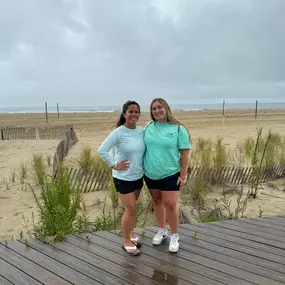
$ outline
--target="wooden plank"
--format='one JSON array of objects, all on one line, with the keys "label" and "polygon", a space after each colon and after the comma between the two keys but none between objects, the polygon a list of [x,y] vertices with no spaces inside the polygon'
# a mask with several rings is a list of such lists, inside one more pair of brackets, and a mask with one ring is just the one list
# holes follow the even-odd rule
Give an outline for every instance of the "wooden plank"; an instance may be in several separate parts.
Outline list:
[{"label": "wooden plank", "polygon": [[[143,243],[143,251],[144,255],[148,248],[149,250],[149,255],[162,261],[167,261],[174,266],[179,266],[197,273],[208,277],[220,282],[228,284],[252,284],[252,282],[247,281],[242,277],[236,275],[239,270],[230,266],[225,266],[216,262],[203,258],[203,261],[199,261],[190,254],[182,250],[175,254],[170,254],[167,247],[161,245],[157,247],[153,247],[151,240],[146,238],[147,237],[142,237]],[[110,232],[110,233],[107,237],[105,233],[101,236],[111,241],[116,241],[116,239],[119,244],[122,240],[122,238],[114,232]],[[186,264],[186,265],[179,263],[183,260]],[[94,234],[97,235],[96,231]]]},{"label": "wooden plank", "polygon": [[[67,242],[59,243],[54,247],[47,245],[49,244],[44,245],[36,240],[32,240],[34,241],[29,241],[29,246],[62,263],[71,268],[80,272],[85,275],[88,279],[92,278],[92,282],[87,284],[129,284],[133,284],[129,282],[127,283],[124,279],[125,273],[120,266],[115,263],[111,263],[104,259],[89,252],[81,250],[78,248]],[[81,242],[86,244],[88,243],[86,240]],[[122,274],[122,278],[116,277]]]},{"label": "wooden plank", "polygon": [[238,245],[243,245],[248,247],[254,250],[263,250],[266,254],[270,253],[274,254],[278,256],[285,257],[285,252],[278,249],[274,247],[254,241],[244,239],[242,236],[236,236],[227,234],[225,230],[222,228],[214,227],[211,225],[200,224],[197,226],[198,225],[194,225],[182,224],[184,225],[180,225],[180,227],[193,230],[194,232],[198,232],[199,236],[202,232],[203,233],[209,236],[218,238],[222,240],[235,243]]},{"label": "wooden plank", "polygon": [[95,258],[100,261],[101,259],[101,264],[104,263],[104,266],[108,265],[108,271],[117,276],[121,278],[120,284],[139,284],[160,284],[151,278],[151,268],[142,266],[140,263],[136,267],[133,259],[128,256],[124,260],[117,252],[119,251],[114,252],[102,247],[100,243],[94,243],[93,240],[88,242],[83,240],[76,236],[69,236],[66,241],[68,244],[65,249],[66,251],[70,251],[70,248],[74,249],[74,253],[77,255],[79,253],[78,257],[81,256],[83,261],[87,259],[82,253],[87,252],[89,256],[91,255],[90,263]]},{"label": "wooden plank", "polygon": [[[52,278],[48,281],[53,282],[60,282],[57,284],[79,284],[77,285],[84,284],[101,284],[92,279],[87,277],[76,270],[74,270],[64,264],[57,261],[51,257],[49,257],[40,251],[30,246],[32,240],[28,240],[28,247],[24,244],[22,240],[17,240],[19,241],[14,240],[14,241],[9,242],[9,248],[23,256],[28,260],[29,260],[51,272],[52,272],[57,279]],[[37,241],[42,248],[50,246],[40,241]],[[53,252],[54,256],[60,254],[56,249]],[[44,280],[38,279],[46,284]]]},{"label": "wooden plank", "polygon": [[0,243],[0,255],[2,259],[9,263],[14,265],[15,267],[36,280],[40,283],[44,284],[50,282],[56,284],[60,284],[67,285],[71,283],[69,283],[48,271],[29,260],[19,254],[14,252],[9,248],[9,244],[13,242],[14,241],[10,241],[8,244],[8,248],[4,246],[4,245]]},{"label": "wooden plank", "polygon": [[96,174],[96,170],[93,170],[92,172],[93,174],[91,180],[90,186],[89,187],[88,192],[94,192],[92,190],[92,186],[95,180]]},{"label": "wooden plank", "polygon": [[266,252],[257,248],[252,248],[244,245],[238,244],[233,241],[228,241],[217,237],[213,237],[201,232],[195,231],[191,229],[186,229],[179,226],[179,234],[183,235],[183,236],[187,237],[187,242],[189,242],[189,239],[194,239],[195,233],[197,237],[194,241],[198,243],[201,242],[203,246],[208,244],[208,243],[214,246],[213,251],[217,250],[221,247],[221,251],[225,253],[229,253],[228,249],[236,253],[230,253],[237,258],[248,258],[244,255],[250,256],[255,261],[255,257],[262,261],[261,264],[264,264],[263,261],[268,264],[268,268],[278,271],[280,270],[280,264],[283,273],[284,271],[283,269],[285,264],[285,260],[283,256],[279,256],[272,253]]},{"label": "wooden plank", "polygon": [[26,284],[33,285],[42,285],[42,283],[40,283],[36,280],[30,276],[26,274],[9,263],[1,259],[1,255],[0,258],[0,272],[1,276],[2,276],[8,280],[13,284],[18,285],[28,285]]},{"label": "wooden plank", "polygon": [[208,223],[206,224],[200,224],[199,227],[202,227],[212,229],[216,231],[224,233],[231,236],[240,237],[244,239],[245,240],[256,242],[260,244],[264,244],[273,248],[285,250],[285,243],[280,242],[276,241],[272,242],[272,240],[269,240],[263,237],[253,235],[253,234],[242,232],[240,232],[234,229],[230,229],[223,226],[218,223]]},{"label": "wooden plank", "polygon": [[214,223],[225,228],[238,231],[238,232],[247,233],[253,236],[262,237],[268,239],[269,243],[274,242],[284,242],[285,244],[285,237],[279,236],[271,232],[267,229],[256,226],[249,226],[238,223],[235,221],[221,221],[223,222]]},{"label": "wooden plank", "polygon": [[263,217],[263,218],[271,221],[272,223],[273,221],[277,223],[275,224],[278,224],[283,227],[285,227],[285,219],[277,216],[270,217],[268,215],[267,217]]},{"label": "wooden plank", "polygon": [[[134,284],[159,284],[160,280],[154,279],[154,268],[149,264],[143,262],[143,255],[135,258],[129,258],[128,254],[124,252],[121,246],[122,242],[118,245],[108,242],[104,239],[92,235],[89,245],[86,246],[82,241],[82,236],[75,236],[68,241],[74,244],[83,249],[85,249],[95,254],[100,256],[104,259],[111,261],[111,260],[117,264],[119,264],[124,267],[119,271],[127,271],[126,276],[131,274],[132,278],[125,279],[130,281]],[[172,271],[172,278],[178,279],[176,272]],[[182,284],[187,284],[186,281],[181,280]],[[103,236],[105,233],[103,231]],[[98,246],[100,243],[100,247]],[[167,273],[167,271],[164,272]]]},{"label": "wooden plank", "polygon": [[[0,275],[0,284],[3,285],[13,285],[13,283],[12,283],[7,279]],[[1,137],[0,139],[1,141]],[[1,267],[1,263],[0,265]]]},{"label": "wooden plank", "polygon": [[261,218],[264,219],[266,223],[267,223],[278,226],[284,229],[285,231],[285,227],[282,223],[282,222],[276,220],[275,217],[265,217]]},{"label": "wooden plank", "polygon": [[85,194],[87,192],[88,186],[89,185],[92,174],[92,172],[91,170],[89,174],[84,188],[83,191]]},{"label": "wooden plank", "polygon": [[236,185],[236,179],[239,173],[239,168],[237,167],[234,171],[231,181],[232,186],[233,185]]},{"label": "wooden plank", "polygon": [[262,221],[262,218],[258,218],[260,219],[244,219],[237,221],[240,223],[244,225],[251,225],[256,226],[260,229],[258,230],[269,230],[270,232],[275,234],[279,236],[285,236],[285,233],[284,228],[264,222],[264,218]]},{"label": "wooden plank", "polygon": [[[180,250],[184,250],[188,252],[192,255],[195,254],[203,256],[212,260],[238,268],[243,270],[242,278],[255,278],[249,281],[254,281],[254,280],[258,281],[258,284],[267,284],[273,280],[280,282],[285,282],[284,265],[280,265],[276,264],[271,264],[276,266],[278,273],[278,275],[275,269],[269,269],[266,263],[269,261],[262,261],[262,260],[246,254],[240,255],[239,253],[239,259],[231,255],[236,253],[233,251],[229,250],[227,255],[224,248],[220,248],[220,252],[216,246],[211,245],[206,249],[205,243],[198,240],[180,235]],[[145,229],[145,231],[151,233],[149,236],[151,239],[154,235],[154,232],[149,231]]]},{"label": "wooden plank", "polygon": [[247,183],[251,180],[250,179],[252,172],[252,167],[249,167],[249,169],[246,177],[244,182]]},{"label": "wooden plank", "polygon": [[[280,225],[281,224],[276,223],[276,221],[268,219],[267,219],[263,217],[257,217],[259,218],[242,219],[239,220],[242,221],[248,221],[252,222],[254,221],[255,223],[258,222],[265,226],[266,227],[281,231],[284,231],[284,226]],[[273,223],[271,222],[273,221]]]},{"label": "wooden plank", "polygon": [[[151,250],[151,249],[143,247],[143,252],[140,257],[132,260],[132,264],[138,266],[138,267],[147,265],[151,267],[154,275],[154,270],[163,272],[169,276],[169,272],[172,272],[172,278],[179,276],[179,281],[185,281],[190,280],[193,282],[200,282],[197,284],[206,285],[211,284],[216,285],[220,283],[212,279],[203,276],[198,274],[194,271],[192,272],[176,265],[171,264],[166,261],[162,261],[148,254]],[[106,239],[106,232],[97,232],[91,235],[87,234],[77,235],[78,238],[84,239],[88,236],[92,237],[90,243],[100,244],[106,251],[110,250],[116,253],[121,255],[120,258],[122,264],[125,258],[129,259],[124,251],[120,250],[122,242],[122,238],[118,236],[114,237],[109,233],[107,233],[110,239]]]}]

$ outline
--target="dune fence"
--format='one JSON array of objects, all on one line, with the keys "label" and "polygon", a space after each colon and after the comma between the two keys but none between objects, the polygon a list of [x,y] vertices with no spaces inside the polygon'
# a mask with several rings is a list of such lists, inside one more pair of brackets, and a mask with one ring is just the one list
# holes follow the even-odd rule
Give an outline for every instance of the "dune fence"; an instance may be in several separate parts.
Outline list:
[{"label": "dune fence", "polygon": [[[224,185],[233,186],[250,183],[253,176],[253,167],[224,167],[220,169],[209,168],[207,167],[195,166],[188,169],[188,179],[187,183],[196,178],[200,178],[210,185]],[[71,168],[69,170],[70,179],[72,187],[80,189],[84,192],[91,192],[108,189],[110,187],[111,177],[111,170],[102,169],[90,171],[86,174],[81,169]],[[260,169],[259,182],[263,183],[285,177],[285,165],[265,167]]]},{"label": "dune fence", "polygon": [[61,140],[66,138],[66,133],[71,130],[73,130],[73,125],[55,125],[57,126],[52,126],[38,127],[40,126],[33,127],[11,126],[0,126],[0,140],[47,140],[51,139],[56,140]]},{"label": "dune fence", "polygon": [[[65,140],[67,137],[67,133],[74,130],[73,125],[63,125],[59,126],[53,126],[39,127],[38,129],[39,135],[39,139],[44,140],[54,139],[58,139]],[[74,134],[76,137],[75,133]],[[72,138],[72,135],[71,136]]]},{"label": "dune fence", "polygon": [[0,140],[36,140],[37,138],[36,133],[36,129],[35,127],[29,128],[25,127],[5,126],[4,127],[0,127],[0,131],[1,135],[0,136]]},{"label": "dune fence", "polygon": [[227,184],[231,186],[246,184],[251,182],[253,177],[257,175],[260,183],[263,183],[285,177],[285,165],[274,165],[272,166],[264,166],[257,170],[252,167],[244,167],[228,166],[217,169],[213,167],[207,167],[195,166],[189,169],[188,181],[197,178],[201,177],[204,181],[211,185],[223,184]]},{"label": "dune fence", "polygon": [[54,155],[53,162],[53,176],[56,177],[58,170],[58,169],[66,156],[68,155],[69,151],[73,145],[75,145],[78,141],[78,139],[74,130],[72,129],[71,129],[65,133],[65,138],[62,140],[60,142],[57,147],[56,151]]}]

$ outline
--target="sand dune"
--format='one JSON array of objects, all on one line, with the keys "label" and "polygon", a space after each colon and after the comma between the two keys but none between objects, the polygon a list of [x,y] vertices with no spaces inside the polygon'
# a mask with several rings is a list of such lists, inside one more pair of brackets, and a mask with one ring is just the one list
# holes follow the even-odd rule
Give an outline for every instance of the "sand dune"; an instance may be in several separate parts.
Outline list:
[{"label": "sand dune", "polygon": [[[53,155],[59,141],[50,140],[24,141],[0,141],[0,239],[7,239],[18,236],[20,232],[26,230],[22,215],[24,215],[30,226],[32,221],[32,211],[36,216],[37,210],[30,189],[21,189],[18,177],[15,183],[11,183],[11,172],[14,168],[17,172],[21,162],[29,164],[33,153],[39,153]],[[207,110],[209,111],[187,111],[175,112],[176,116],[189,128],[195,146],[198,137],[211,138],[215,140],[217,136],[222,137],[229,148],[235,148],[238,143],[250,136],[255,137],[257,127],[263,126],[265,131],[271,130],[285,137],[285,110],[260,110],[258,119],[254,119],[254,110],[228,110],[224,119],[222,118],[221,111]],[[96,154],[99,145],[112,128],[118,118],[119,113],[72,113],[62,114],[58,121],[56,114],[49,114],[49,125],[64,124],[73,124],[79,141],[71,150],[66,160],[66,165],[75,167],[74,158],[78,157],[85,144],[90,145]],[[259,205],[265,215],[285,214],[285,193],[282,189],[284,180],[274,182],[280,188],[275,190],[265,185],[258,198],[250,202],[245,215],[252,218],[259,215]],[[44,114],[0,114],[0,122],[4,125],[19,125],[26,126],[45,125],[45,119]],[[98,215],[101,209],[97,199],[103,201],[107,191],[83,194],[87,207],[87,214],[92,219]],[[144,125],[149,119],[149,113],[143,113],[139,124]],[[220,197],[220,189],[216,189],[208,198],[215,198]],[[50,170],[51,166],[46,168]]]}]

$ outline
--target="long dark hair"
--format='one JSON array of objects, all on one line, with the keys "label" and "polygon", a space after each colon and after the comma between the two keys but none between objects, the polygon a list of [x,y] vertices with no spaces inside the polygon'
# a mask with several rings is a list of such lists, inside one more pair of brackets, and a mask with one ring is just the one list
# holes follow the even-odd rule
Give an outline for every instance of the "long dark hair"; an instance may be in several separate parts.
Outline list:
[{"label": "long dark hair", "polygon": [[135,101],[128,100],[123,106],[122,108],[122,112],[120,116],[118,121],[117,122],[116,127],[120,127],[120,126],[125,124],[126,121],[125,116],[125,115],[127,111],[129,106],[132,105],[136,105],[138,108],[140,113],[140,105]]}]

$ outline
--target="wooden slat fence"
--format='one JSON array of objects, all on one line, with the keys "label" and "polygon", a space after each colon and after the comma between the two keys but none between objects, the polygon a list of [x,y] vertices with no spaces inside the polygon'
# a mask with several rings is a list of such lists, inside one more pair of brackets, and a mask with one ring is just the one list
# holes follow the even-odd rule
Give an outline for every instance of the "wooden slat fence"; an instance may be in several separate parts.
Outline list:
[{"label": "wooden slat fence", "polygon": [[100,190],[108,189],[110,187],[111,179],[111,170],[105,169],[94,169],[94,170],[87,173],[84,173],[84,171],[75,168],[71,168],[69,172],[71,184],[72,187],[81,189],[84,192],[92,192]]},{"label": "wooden slat fence", "polygon": [[[251,182],[254,176],[256,176],[256,170],[251,167],[243,167],[227,166],[220,169],[216,169],[212,167],[195,166],[189,169],[189,180],[191,180],[199,177],[208,183],[212,185],[219,184],[225,184],[233,185],[246,184]],[[274,180],[280,178],[285,177],[285,165],[275,165],[273,166],[266,166],[262,167],[258,173],[260,183],[263,183]]]},{"label": "wooden slat fence", "polygon": [[53,126],[39,127],[39,139],[45,140],[52,139],[65,139],[66,137],[66,133],[71,130],[73,130],[73,125],[66,125],[62,126]]},{"label": "wooden slat fence", "polygon": [[35,127],[30,127],[32,128],[17,126],[0,126],[0,140],[35,140],[39,139],[43,140],[54,139],[59,139],[61,140],[66,138],[66,133],[71,130],[73,130],[73,125],[59,125],[61,126],[57,126]]},{"label": "wooden slat fence", "polygon": [[34,127],[32,128],[19,127],[11,126],[3,126],[5,127],[1,127],[0,130],[1,135],[0,136],[0,140],[17,140],[15,139],[22,140],[36,140],[36,130]]},{"label": "wooden slat fence", "polygon": [[[224,167],[220,169],[209,168],[207,167],[195,166],[189,169],[188,182],[196,178],[200,178],[212,185],[222,184],[235,185],[245,184],[250,183],[252,176],[253,171],[252,167]],[[111,179],[111,170],[107,169],[94,170],[90,172],[86,173],[76,168],[72,168],[69,170],[72,187],[80,188],[84,192],[91,192],[106,189],[110,187]],[[259,181],[263,183],[274,180],[280,178],[285,177],[285,165],[275,165],[277,166],[265,167],[261,168]]]}]

